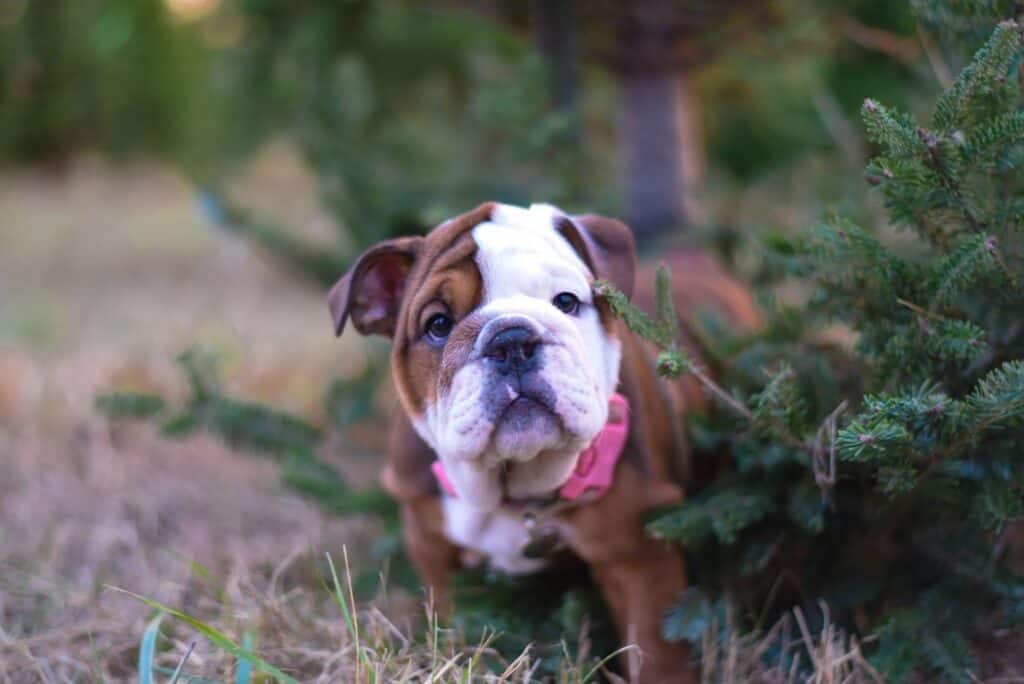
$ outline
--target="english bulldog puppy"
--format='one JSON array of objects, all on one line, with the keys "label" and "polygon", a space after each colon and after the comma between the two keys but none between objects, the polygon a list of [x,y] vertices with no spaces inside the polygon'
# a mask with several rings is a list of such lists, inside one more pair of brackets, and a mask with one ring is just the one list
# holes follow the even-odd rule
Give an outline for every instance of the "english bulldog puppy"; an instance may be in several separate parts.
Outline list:
[{"label": "english bulldog puppy", "polygon": [[[623,222],[597,216],[571,216],[548,204],[521,208],[490,202],[438,226],[427,235],[386,240],[368,249],[330,291],[329,305],[337,335],[351,322],[360,333],[392,337],[391,372],[404,412],[395,418],[382,482],[401,504],[405,546],[442,611],[450,600],[449,575],[468,562],[481,562],[506,573],[530,573],[545,567],[555,553],[569,553],[587,564],[608,605],[623,643],[637,646],[623,655],[623,668],[631,682],[696,682],[687,647],[661,638],[661,618],[686,587],[686,573],[680,549],[644,534],[644,517],[653,508],[681,502],[689,475],[689,453],[682,429],[685,412],[703,409],[705,399],[693,380],[665,381],[656,375],[654,350],[626,330],[592,289],[595,279],[606,279],[628,295],[634,292],[637,264],[633,235]],[[674,285],[682,319],[700,307],[711,307],[740,325],[755,326],[758,317],[748,293],[705,256],[673,252]]]}]

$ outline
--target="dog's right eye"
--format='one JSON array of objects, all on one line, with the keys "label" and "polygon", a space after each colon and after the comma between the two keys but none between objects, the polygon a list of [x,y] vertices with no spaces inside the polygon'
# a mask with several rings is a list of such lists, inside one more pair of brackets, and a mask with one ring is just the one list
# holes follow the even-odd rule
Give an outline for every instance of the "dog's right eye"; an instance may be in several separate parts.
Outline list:
[{"label": "dog's right eye", "polygon": [[450,334],[454,325],[453,320],[448,316],[444,314],[435,314],[428,319],[425,329],[427,336],[431,339],[438,342],[443,342]]}]

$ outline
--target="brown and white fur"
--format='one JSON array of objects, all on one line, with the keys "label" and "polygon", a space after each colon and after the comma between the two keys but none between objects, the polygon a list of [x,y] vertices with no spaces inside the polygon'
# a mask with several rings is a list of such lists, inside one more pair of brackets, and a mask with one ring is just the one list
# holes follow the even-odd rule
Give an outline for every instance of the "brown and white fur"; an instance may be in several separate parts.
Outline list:
[{"label": "brown and white fur", "polygon": [[[704,399],[692,381],[664,382],[655,375],[653,350],[623,328],[591,288],[596,277],[608,280],[629,295],[634,289],[636,255],[631,231],[621,222],[597,216],[572,217],[547,204],[524,209],[490,202],[438,226],[426,236],[385,240],[364,253],[332,290],[328,299],[338,335],[350,319],[359,332],[392,337],[392,375],[405,413],[396,419],[382,482],[401,503],[406,548],[442,608],[449,602],[449,576],[467,556],[482,557],[494,568],[511,574],[537,571],[548,561],[523,555],[529,537],[520,511],[522,503],[552,497],[574,470],[580,453],[606,425],[610,395],[618,390],[629,399],[631,430],[611,488],[601,499],[562,510],[552,523],[574,556],[587,563],[610,608],[623,642],[638,645],[641,656],[627,656],[624,665],[632,680],[642,682],[693,682],[686,649],[660,638],[660,618],[685,587],[685,570],[680,550],[643,534],[643,518],[652,508],[682,501],[690,456],[680,427],[683,412],[702,408]],[[747,293],[704,256],[675,254],[675,283],[682,314],[708,305],[743,326],[757,325],[757,315]],[[435,458],[442,462],[458,496],[442,496],[429,469]]]}]

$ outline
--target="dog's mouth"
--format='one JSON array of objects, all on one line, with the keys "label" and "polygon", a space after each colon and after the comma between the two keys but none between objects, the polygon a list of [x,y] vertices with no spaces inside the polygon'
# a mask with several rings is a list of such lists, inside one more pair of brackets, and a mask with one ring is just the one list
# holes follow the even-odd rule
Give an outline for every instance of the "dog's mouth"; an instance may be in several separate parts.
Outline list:
[{"label": "dog's mouth", "polygon": [[500,412],[494,424],[510,422],[517,425],[527,423],[540,413],[547,413],[558,417],[551,405],[540,397],[525,394],[521,394],[510,400]]},{"label": "dog's mouth", "polygon": [[494,427],[491,439],[495,450],[502,460],[517,461],[530,460],[543,451],[558,448],[564,444],[564,426],[561,418],[554,409],[545,399],[530,395],[519,395],[509,401],[500,411],[494,420]]}]

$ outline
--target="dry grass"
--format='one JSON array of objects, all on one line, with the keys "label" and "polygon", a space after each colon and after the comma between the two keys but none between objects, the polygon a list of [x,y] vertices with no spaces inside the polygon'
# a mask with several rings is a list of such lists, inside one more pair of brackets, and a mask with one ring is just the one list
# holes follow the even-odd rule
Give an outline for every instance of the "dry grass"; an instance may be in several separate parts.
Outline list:
[{"label": "dry grass", "polygon": [[[775,624],[766,634],[756,636],[732,636],[723,643],[714,637],[718,632],[718,625],[712,625],[703,637],[701,671],[703,684],[719,683],[798,684],[881,684],[886,681],[866,660],[856,639],[845,634],[829,621],[827,605],[821,604],[825,622],[819,633],[812,634],[802,611],[798,608]],[[786,657],[774,657],[780,664],[773,667],[765,667],[766,654],[774,647]]]},{"label": "dry grass", "polygon": [[[335,600],[326,559],[329,552],[365,567],[378,530],[367,520],[329,519],[312,506],[278,489],[274,466],[229,451],[205,437],[170,444],[146,427],[113,425],[85,414],[65,426],[5,428],[0,439],[0,517],[3,533],[0,549],[0,682],[134,681],[140,639],[154,612],[142,602],[109,588],[117,586],[193,615],[240,643],[249,634],[262,658],[301,681],[471,681],[474,674],[509,681],[527,681],[537,662],[529,652],[506,662],[484,642],[475,644],[434,622],[418,597],[390,589],[356,611],[357,635],[346,621],[343,606],[353,606],[348,571],[341,576],[343,603]],[[234,673],[240,661],[187,624],[165,619],[156,663],[168,673],[194,644],[184,670],[188,675],[222,681]],[[590,664],[568,657],[562,665],[565,682],[582,681]]]}]

